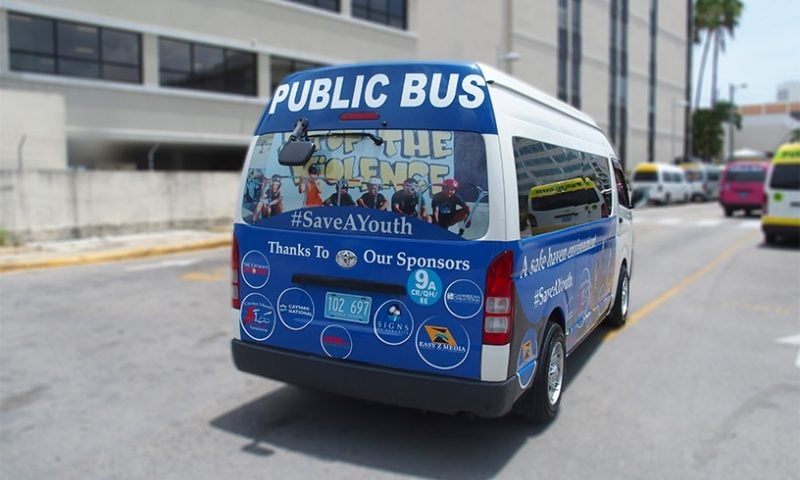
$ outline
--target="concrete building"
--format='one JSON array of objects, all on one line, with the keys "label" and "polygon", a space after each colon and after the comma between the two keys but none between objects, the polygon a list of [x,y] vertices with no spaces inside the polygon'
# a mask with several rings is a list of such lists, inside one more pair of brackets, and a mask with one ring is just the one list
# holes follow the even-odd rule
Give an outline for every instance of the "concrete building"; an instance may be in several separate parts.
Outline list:
[{"label": "concrete building", "polygon": [[287,73],[312,66],[353,62],[432,59],[477,61],[502,67],[518,77],[584,110],[608,132],[627,168],[645,161],[668,161],[682,150],[687,46],[687,2],[611,0],[435,0],[227,0],[140,0],[136,2],[113,0],[0,0],[0,169],[35,169],[238,170],[254,127],[276,83]]},{"label": "concrete building", "polygon": [[[765,152],[766,156],[770,158],[780,145],[789,141],[793,131],[800,129],[800,101],[788,102],[748,105],[739,108],[739,112],[742,117],[742,128],[733,132],[734,136],[733,141],[734,151],[742,149],[751,149]],[[730,133],[726,125],[726,135]]]},{"label": "concrete building", "polygon": [[780,83],[777,87],[776,100],[779,102],[800,102],[800,81],[788,81]]}]

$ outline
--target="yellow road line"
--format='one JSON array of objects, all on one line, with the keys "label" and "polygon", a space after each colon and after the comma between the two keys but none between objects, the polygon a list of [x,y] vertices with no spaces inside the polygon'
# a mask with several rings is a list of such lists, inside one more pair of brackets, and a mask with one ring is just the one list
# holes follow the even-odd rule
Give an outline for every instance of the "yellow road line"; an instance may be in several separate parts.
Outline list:
[{"label": "yellow road line", "polygon": [[[629,327],[658,308],[670,299],[694,283],[707,274],[719,264],[742,248],[751,243],[751,241],[761,233],[752,233],[731,246],[714,258],[701,268],[638,310],[629,315],[625,327]],[[602,339],[606,341],[613,339],[622,332],[625,328],[620,329],[610,330]]]}]

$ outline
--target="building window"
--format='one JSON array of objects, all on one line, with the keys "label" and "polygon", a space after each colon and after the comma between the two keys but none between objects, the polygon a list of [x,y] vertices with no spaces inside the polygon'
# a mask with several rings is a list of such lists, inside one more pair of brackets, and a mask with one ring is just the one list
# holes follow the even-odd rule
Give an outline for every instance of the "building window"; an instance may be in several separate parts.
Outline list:
[{"label": "building window", "polygon": [[160,85],[165,86],[255,96],[256,92],[256,54],[248,52],[160,37],[159,44]]},{"label": "building window", "polygon": [[288,0],[295,3],[302,4],[319,8],[331,11],[338,12],[339,10],[339,0]]},{"label": "building window", "polygon": [[141,83],[141,35],[132,32],[9,12],[9,52],[11,70],[44,73],[76,77],[107,80],[131,83]]},{"label": "building window", "polygon": [[274,92],[284,78],[290,74],[300,71],[324,66],[325,65],[315,63],[280,57],[272,57],[270,63],[271,91]]},{"label": "building window", "polygon": [[572,52],[571,65],[572,69],[571,74],[571,96],[570,101],[572,105],[579,109],[581,108],[581,69],[582,47],[581,22],[581,0],[573,0],[572,3]]},{"label": "building window", "polygon": [[558,0],[558,57],[557,80],[557,95],[560,100],[567,101],[568,81],[568,19],[568,0]]},{"label": "building window", "polygon": [[610,26],[609,81],[610,85],[609,94],[609,137],[616,146],[620,161],[624,168],[625,164],[627,135],[628,75],[628,0],[611,0],[610,7]]},{"label": "building window", "polygon": [[407,28],[406,0],[352,0],[352,13],[353,17],[359,18],[403,29]]},{"label": "building window", "polygon": [[558,58],[557,81],[557,97],[564,101],[568,101],[577,108],[581,108],[581,66],[582,48],[581,25],[581,0],[558,0]]},{"label": "building window", "polygon": [[647,157],[648,162],[655,162],[655,145],[656,115],[656,85],[657,45],[658,17],[658,0],[651,0],[650,7],[650,41],[649,78],[648,86],[649,90],[648,105],[648,150]]}]

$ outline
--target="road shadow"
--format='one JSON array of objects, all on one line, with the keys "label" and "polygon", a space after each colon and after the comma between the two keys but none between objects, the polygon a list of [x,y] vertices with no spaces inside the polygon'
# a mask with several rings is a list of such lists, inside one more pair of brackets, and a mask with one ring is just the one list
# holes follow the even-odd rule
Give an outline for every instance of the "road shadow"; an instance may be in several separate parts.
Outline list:
[{"label": "road shadow", "polygon": [[764,241],[758,245],[758,248],[764,249],[775,250],[793,250],[795,251],[800,250],[800,238],[780,238],[777,242],[771,243],[767,243]]},{"label": "road shadow", "polygon": [[[273,453],[273,448],[284,449],[328,461],[343,462],[403,475],[433,478],[482,479],[495,478],[526,442],[545,433],[549,427],[535,424],[513,413],[498,419],[479,419],[471,417],[436,414],[364,401],[292,386],[285,386],[214,418],[209,424],[213,427],[245,438],[246,442],[241,448],[243,452],[268,457]],[[564,394],[569,395],[569,385],[580,373],[586,363],[601,345],[607,328],[600,325],[568,359]]]},{"label": "road shadow", "polygon": [[[246,438],[246,443],[242,447],[242,452],[267,457],[273,454],[273,446],[328,461],[344,462],[401,475],[434,478],[482,479],[495,478],[526,442],[546,432],[549,426],[537,425],[513,413],[499,419],[479,419],[474,417],[442,415],[364,401],[292,386],[285,386],[214,418],[210,423],[212,427]],[[569,395],[569,384],[579,375],[584,366],[600,346],[609,329],[600,325],[568,359],[564,395]]]},{"label": "road shadow", "polygon": [[244,452],[265,456],[271,455],[273,447],[287,450],[326,461],[352,464],[401,475],[435,478],[483,479],[494,478],[529,438],[543,432],[547,427],[536,426],[512,416],[493,420],[486,420],[436,414],[372,403],[291,386],[285,386],[213,419],[210,426],[247,438],[247,443],[241,448]]}]

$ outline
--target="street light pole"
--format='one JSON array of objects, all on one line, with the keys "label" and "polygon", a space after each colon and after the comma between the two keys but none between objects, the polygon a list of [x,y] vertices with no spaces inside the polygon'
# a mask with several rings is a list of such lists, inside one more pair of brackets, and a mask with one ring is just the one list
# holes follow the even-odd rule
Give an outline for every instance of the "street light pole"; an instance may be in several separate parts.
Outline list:
[{"label": "street light pole", "polygon": [[728,154],[727,163],[731,163],[734,158],[734,133],[735,103],[734,99],[735,97],[735,91],[738,87],[740,89],[748,87],[746,83],[736,85],[734,84],[729,84],[729,100],[730,104],[728,114]]}]

